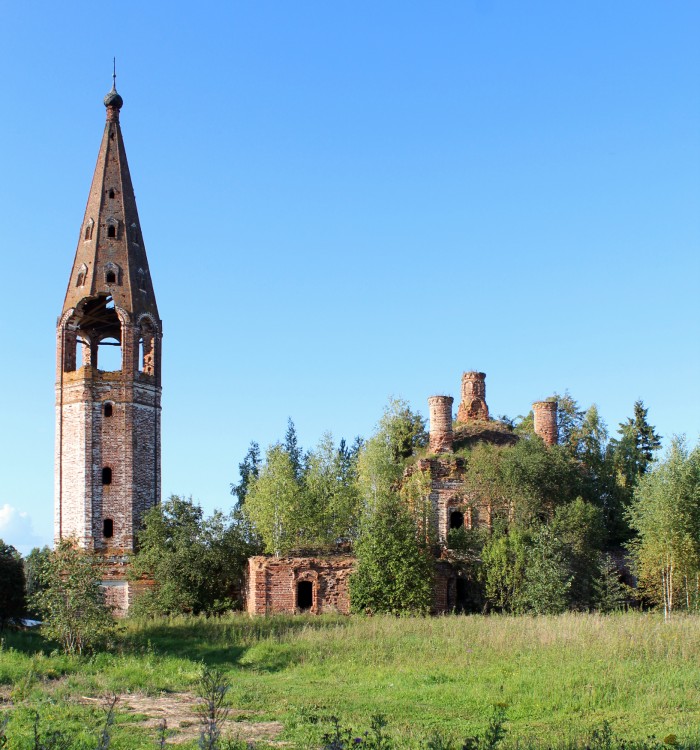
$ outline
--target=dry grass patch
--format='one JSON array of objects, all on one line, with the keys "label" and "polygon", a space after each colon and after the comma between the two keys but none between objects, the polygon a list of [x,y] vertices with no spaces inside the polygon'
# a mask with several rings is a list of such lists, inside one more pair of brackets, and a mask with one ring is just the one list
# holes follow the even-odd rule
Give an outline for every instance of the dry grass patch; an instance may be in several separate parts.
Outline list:
[{"label": "dry grass patch", "polygon": [[[156,732],[164,720],[168,726],[169,742],[178,744],[197,739],[201,730],[202,698],[190,692],[164,693],[156,696],[139,693],[124,693],[117,696],[116,709],[123,715],[132,715],[140,725]],[[257,711],[230,709],[227,718],[222,722],[224,735],[253,743],[274,741],[283,731],[283,723],[276,721],[256,721],[251,718],[261,713]],[[75,702],[85,705],[105,705],[105,699],[82,696]]]}]

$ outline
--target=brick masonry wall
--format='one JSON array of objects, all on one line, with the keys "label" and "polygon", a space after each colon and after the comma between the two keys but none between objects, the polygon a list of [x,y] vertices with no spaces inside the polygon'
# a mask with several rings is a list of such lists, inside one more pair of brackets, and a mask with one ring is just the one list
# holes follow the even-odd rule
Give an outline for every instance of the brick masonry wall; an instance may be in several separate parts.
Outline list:
[{"label": "brick masonry wall", "polygon": [[[75,537],[83,548],[118,554],[133,551],[144,512],[160,500],[160,388],[148,381],[153,379],[140,373],[132,380],[123,377],[123,373],[101,373],[90,368],[83,368],[73,373],[65,373],[57,388],[55,539]],[[105,519],[113,520],[113,536],[105,539],[103,532]],[[103,467],[112,468],[112,482],[108,486],[102,483]],[[112,405],[112,417],[103,415],[106,402]]]},{"label": "brick masonry wall", "polygon": [[348,579],[356,563],[355,557],[345,556],[311,557],[273,557],[257,556],[249,559],[248,566],[247,609],[249,613],[258,615],[282,613],[292,614],[298,611],[297,594],[298,582],[307,581],[312,583],[313,599],[310,611],[315,614],[330,612],[350,613]]},{"label": "brick masonry wall", "polygon": [[[294,614],[300,611],[297,605],[297,584],[302,581],[311,581],[313,594],[311,613],[316,614],[332,612],[351,614],[348,580],[356,564],[356,558],[349,556],[307,557],[277,557],[256,556],[248,559],[248,568],[246,606],[250,615]],[[448,561],[436,560],[433,600],[431,611],[435,614],[445,613],[454,607],[454,572]]]},{"label": "brick masonry wall", "polygon": [[439,543],[443,546],[447,541],[450,525],[450,514],[454,511],[461,511],[464,516],[464,524],[467,528],[478,527],[490,527],[492,520],[492,509],[488,504],[476,501],[470,494],[465,484],[464,477],[466,465],[465,459],[458,457],[422,459],[409,468],[409,472],[418,471],[430,472],[430,500]]}]

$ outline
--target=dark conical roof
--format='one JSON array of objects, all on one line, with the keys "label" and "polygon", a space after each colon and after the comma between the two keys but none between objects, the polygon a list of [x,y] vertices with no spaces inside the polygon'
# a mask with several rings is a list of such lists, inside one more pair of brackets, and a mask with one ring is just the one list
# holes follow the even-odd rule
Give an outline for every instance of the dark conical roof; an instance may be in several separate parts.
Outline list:
[{"label": "dark conical roof", "polygon": [[106,295],[112,297],[116,306],[137,320],[140,314],[148,313],[158,322],[159,318],[129,169],[118,114],[122,99],[114,87],[105,99],[107,118],[79,237],[72,271],[64,303],[63,312],[75,307],[85,298]]}]

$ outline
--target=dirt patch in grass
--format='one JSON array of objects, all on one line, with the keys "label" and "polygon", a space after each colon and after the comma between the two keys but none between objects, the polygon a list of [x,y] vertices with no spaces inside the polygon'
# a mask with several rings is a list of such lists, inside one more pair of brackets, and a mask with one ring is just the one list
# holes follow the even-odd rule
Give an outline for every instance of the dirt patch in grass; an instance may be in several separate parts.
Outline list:
[{"label": "dirt patch in grass", "polygon": [[[179,743],[198,738],[201,730],[201,717],[202,699],[191,693],[167,693],[156,696],[135,693],[119,694],[116,710],[123,715],[133,714],[147,718],[141,719],[134,717],[143,726],[152,729],[155,734],[164,719],[167,723],[168,742]],[[230,709],[222,730],[224,736],[238,738],[248,742],[270,742],[275,740],[284,728],[282,723],[275,721],[254,721],[257,712]],[[105,699],[82,697],[79,702],[85,704],[97,704],[104,705]]]}]

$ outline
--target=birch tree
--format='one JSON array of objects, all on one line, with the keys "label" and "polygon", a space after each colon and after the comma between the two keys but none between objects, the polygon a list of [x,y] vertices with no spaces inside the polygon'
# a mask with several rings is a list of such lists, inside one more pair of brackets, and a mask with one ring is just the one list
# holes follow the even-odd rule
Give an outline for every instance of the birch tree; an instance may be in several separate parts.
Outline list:
[{"label": "birch tree", "polygon": [[689,452],[683,439],[675,437],[664,459],[640,479],[628,515],[629,523],[639,536],[630,546],[636,564],[639,590],[663,608],[665,619],[669,619],[674,609],[680,606],[689,609],[698,607],[698,585],[700,581],[700,446]]}]

